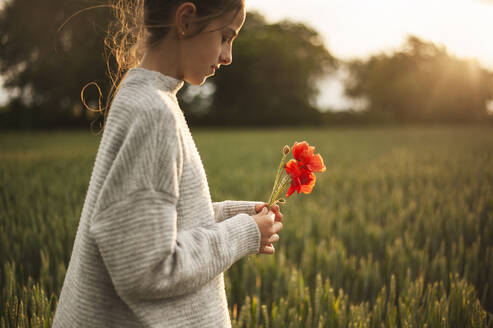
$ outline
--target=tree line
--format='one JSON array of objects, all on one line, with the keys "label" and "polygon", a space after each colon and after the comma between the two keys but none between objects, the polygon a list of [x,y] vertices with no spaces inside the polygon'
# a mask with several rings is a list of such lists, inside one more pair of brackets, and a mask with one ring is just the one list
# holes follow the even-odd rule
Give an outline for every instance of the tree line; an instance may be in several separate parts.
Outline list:
[{"label": "tree line", "polygon": [[[458,58],[448,53],[446,48],[409,36],[400,50],[390,54],[376,54],[367,59],[345,62],[334,57],[324,44],[320,34],[314,29],[304,24],[287,20],[269,24],[259,12],[249,12],[244,26],[233,48],[233,64],[220,70],[201,87],[194,87],[186,84],[177,95],[191,126],[280,126],[381,123],[476,123],[493,122],[491,109],[493,102],[493,72],[484,68],[476,61]],[[101,87],[103,98],[108,94],[111,85],[107,72],[107,65],[114,70],[116,64],[113,57],[106,61],[103,41],[109,23],[113,18],[108,8],[99,8],[85,11],[75,16],[59,30],[65,20],[77,11],[98,4],[93,1],[46,0],[42,2],[28,2],[17,0],[8,0],[0,10],[0,70],[6,90],[17,91],[6,106],[0,110],[0,129],[70,128],[87,128],[90,122],[102,122],[103,115],[89,110],[83,106],[80,96],[83,86],[94,81]],[[367,108],[336,112],[328,108],[318,108],[315,101],[320,91],[316,82],[342,66],[350,72],[345,84],[345,93],[348,97],[366,100]],[[88,87],[84,94],[87,104],[93,108],[98,106],[100,96],[95,87]]]}]

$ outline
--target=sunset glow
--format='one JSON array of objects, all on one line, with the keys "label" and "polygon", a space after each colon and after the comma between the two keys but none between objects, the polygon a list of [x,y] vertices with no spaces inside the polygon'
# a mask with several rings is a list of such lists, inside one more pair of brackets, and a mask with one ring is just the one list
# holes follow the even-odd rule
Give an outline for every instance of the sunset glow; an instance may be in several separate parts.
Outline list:
[{"label": "sunset glow", "polygon": [[333,54],[342,59],[361,58],[383,51],[387,52],[400,47],[409,33],[426,40],[446,47],[450,53],[460,57],[475,58],[485,67],[493,70],[493,44],[492,40],[493,22],[493,2],[474,0],[458,0],[440,1],[418,0],[414,1],[392,0],[365,1],[359,0],[307,0],[301,5],[289,5],[283,0],[250,0],[246,2],[248,10],[258,10],[271,21],[287,18],[304,22],[320,31],[326,42],[326,46]]},{"label": "sunset glow", "polygon": [[[401,48],[408,35],[414,35],[427,42],[432,42],[439,46],[445,46],[450,54],[466,59],[476,59],[483,67],[493,71],[493,0],[451,0],[447,1],[429,0],[378,0],[374,1],[354,0],[308,0],[300,3],[290,0],[246,0],[247,10],[257,10],[271,22],[275,22],[285,18],[302,22],[316,29],[322,36],[328,49],[333,55],[342,60],[348,60],[356,58],[363,59],[381,52],[390,53]],[[355,108],[363,107],[344,97],[342,79],[345,73],[339,72],[321,83],[321,92],[318,102],[321,108],[329,106],[337,110],[350,106]],[[0,75],[0,106],[7,102],[8,96],[2,85],[2,79]],[[489,106],[493,112],[493,105]]]},{"label": "sunset glow", "polygon": [[[246,0],[247,10],[256,10],[263,14],[271,23],[285,18],[302,22],[316,29],[322,36],[329,51],[340,60],[363,59],[380,52],[391,53],[401,48],[408,35],[414,35],[427,42],[432,42],[439,46],[445,46],[449,54],[466,59],[476,59],[483,67],[493,71],[493,0],[450,0],[445,2],[436,0],[380,0],[374,1],[352,0],[307,0],[301,5],[292,1],[278,0]],[[321,108],[330,107],[335,110],[341,110],[349,107],[363,108],[365,103],[352,100],[345,97],[342,81],[346,73],[342,71],[320,82],[320,93],[316,104]],[[493,103],[489,108],[493,108]]]}]

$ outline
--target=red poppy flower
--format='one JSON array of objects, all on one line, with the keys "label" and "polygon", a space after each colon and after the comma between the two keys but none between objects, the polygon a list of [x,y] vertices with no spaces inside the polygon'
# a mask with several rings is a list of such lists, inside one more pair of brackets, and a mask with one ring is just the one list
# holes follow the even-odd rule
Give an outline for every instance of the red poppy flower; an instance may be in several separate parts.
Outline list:
[{"label": "red poppy flower", "polygon": [[319,154],[314,154],[315,147],[311,146],[305,141],[299,143],[295,142],[292,149],[293,155],[296,160],[299,161],[301,166],[307,169],[312,172],[322,172],[326,171],[326,167],[324,166],[323,159]]},{"label": "red poppy flower", "polygon": [[315,175],[309,170],[301,166],[297,160],[291,160],[286,163],[285,168],[286,172],[291,178],[291,184],[285,196],[288,197],[295,191],[307,194],[311,193],[316,181]]}]

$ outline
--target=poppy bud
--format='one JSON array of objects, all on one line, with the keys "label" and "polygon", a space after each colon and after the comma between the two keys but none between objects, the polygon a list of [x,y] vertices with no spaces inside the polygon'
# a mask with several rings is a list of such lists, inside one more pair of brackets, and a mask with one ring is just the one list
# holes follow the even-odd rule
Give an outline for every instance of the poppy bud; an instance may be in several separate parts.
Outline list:
[{"label": "poppy bud", "polygon": [[283,154],[285,155],[289,154],[290,150],[289,146],[287,145],[285,145],[283,149]]}]

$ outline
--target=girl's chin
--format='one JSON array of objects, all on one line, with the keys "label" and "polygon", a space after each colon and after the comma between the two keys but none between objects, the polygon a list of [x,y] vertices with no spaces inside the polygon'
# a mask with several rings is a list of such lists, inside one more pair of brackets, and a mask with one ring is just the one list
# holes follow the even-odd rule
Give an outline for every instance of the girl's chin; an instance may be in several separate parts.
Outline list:
[{"label": "girl's chin", "polygon": [[207,75],[203,77],[201,78],[203,79],[189,79],[185,81],[189,83],[190,84],[195,86],[199,86],[203,85],[208,77],[212,75]]}]

